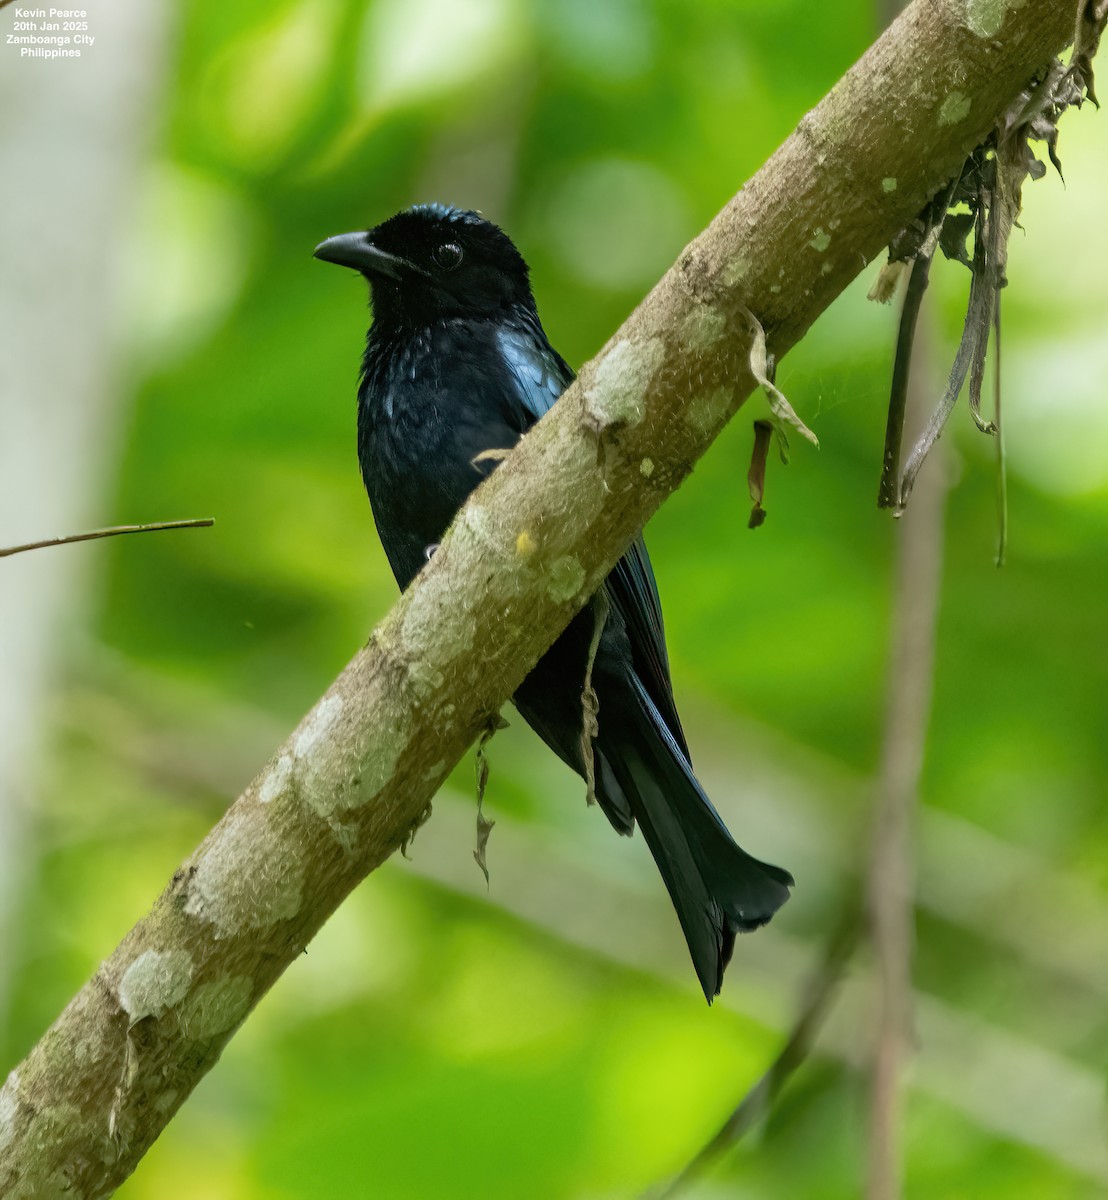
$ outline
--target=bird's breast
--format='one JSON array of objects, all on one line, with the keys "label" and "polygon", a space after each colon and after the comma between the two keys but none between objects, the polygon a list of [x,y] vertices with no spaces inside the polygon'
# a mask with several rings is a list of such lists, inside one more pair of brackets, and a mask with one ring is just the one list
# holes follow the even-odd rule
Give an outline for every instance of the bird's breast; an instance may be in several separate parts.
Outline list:
[{"label": "bird's breast", "polygon": [[486,449],[511,447],[519,435],[499,422],[484,419],[479,405],[465,404],[445,379],[436,386],[417,374],[416,379],[398,378],[388,387],[363,396],[359,417],[359,455],[363,478],[382,542],[398,579],[405,584],[423,564],[426,547],[439,542],[460,506],[493,466],[489,461],[474,462]]}]

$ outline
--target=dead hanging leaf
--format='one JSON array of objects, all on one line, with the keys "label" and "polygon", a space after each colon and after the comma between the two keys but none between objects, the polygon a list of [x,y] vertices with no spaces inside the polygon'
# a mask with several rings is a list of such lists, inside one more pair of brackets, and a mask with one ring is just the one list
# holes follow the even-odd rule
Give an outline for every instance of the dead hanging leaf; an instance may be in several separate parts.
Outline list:
[{"label": "dead hanging leaf", "polygon": [[490,879],[486,856],[489,836],[496,822],[484,817],[483,802],[489,775],[489,767],[486,748],[488,743],[498,731],[508,727],[508,723],[498,714],[493,714],[488,720],[478,741],[475,761],[477,801],[476,834],[476,845],[472,855],[482,872],[488,887]]},{"label": "dead hanging leaf", "polygon": [[959,262],[971,269],[973,265],[969,253],[967,243],[975,224],[975,214],[972,212],[948,214],[942,224],[939,241],[940,248],[947,259]]},{"label": "dead hanging leaf", "polygon": [[769,448],[772,440],[773,430],[769,422],[756,420],[753,424],[754,436],[751,463],[747,476],[748,489],[753,505],[748,522],[748,529],[755,529],[764,522],[766,514],[762,504],[764,497],[766,472]]},{"label": "dead hanging leaf", "polygon": [[786,398],[773,381],[773,363],[768,353],[764,328],[749,309],[744,309],[744,314],[752,326],[752,342],[749,359],[751,371],[768,400],[772,416],[771,422],[777,434],[783,460],[787,461],[788,444],[786,427],[793,428],[818,448],[818,439],[799,417]]},{"label": "dead hanging leaf", "polygon": [[490,883],[490,875],[487,865],[487,845],[490,834],[495,825],[495,821],[487,819],[483,813],[481,802],[479,800],[478,804],[477,821],[476,846],[473,852],[474,858],[483,874],[487,888]]},{"label": "dead hanging leaf", "polygon": [[598,720],[599,700],[592,682],[592,674],[600,642],[610,611],[610,602],[605,588],[601,587],[590,603],[594,626],[587,657],[582,693],[582,728],[580,745],[585,772],[587,805],[595,804],[595,768],[594,743],[599,731]]},{"label": "dead hanging leaf", "polygon": [[909,267],[904,260],[895,260],[890,257],[880,270],[867,295],[868,300],[884,304],[890,304],[899,287],[901,279]]}]

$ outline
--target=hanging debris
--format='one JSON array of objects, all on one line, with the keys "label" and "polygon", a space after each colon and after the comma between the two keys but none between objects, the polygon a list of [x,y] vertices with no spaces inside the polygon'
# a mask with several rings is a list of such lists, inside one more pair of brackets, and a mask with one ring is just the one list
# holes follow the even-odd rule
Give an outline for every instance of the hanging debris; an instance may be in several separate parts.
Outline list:
[{"label": "hanging debris", "polygon": [[602,636],[610,611],[610,603],[606,587],[601,587],[591,601],[589,606],[594,622],[594,626],[587,657],[582,693],[582,728],[580,746],[585,772],[587,805],[596,803],[595,784],[595,765],[594,742],[599,732],[599,700],[593,684],[593,671]]},{"label": "hanging debris", "polygon": [[475,763],[476,775],[477,808],[476,829],[476,845],[472,855],[483,874],[488,886],[490,879],[486,858],[488,838],[496,822],[485,818],[483,811],[483,802],[489,774],[489,767],[486,748],[489,741],[500,730],[508,727],[508,723],[498,714],[493,714],[488,720],[477,744]]},{"label": "hanging debris", "polygon": [[788,429],[798,432],[818,449],[820,445],[815,434],[805,425],[776,384],[776,357],[768,352],[764,329],[753,313],[745,309],[745,314],[751,325],[752,339],[749,361],[752,374],[761,388],[769,407],[769,416],[754,421],[754,440],[751,463],[747,477],[748,489],[753,505],[747,528],[756,529],[764,522],[766,514],[762,506],[765,488],[765,478],[771,434],[776,441],[782,464],[787,465],[789,461]]},{"label": "hanging debris", "polygon": [[766,515],[763,505],[768,454],[773,435],[773,426],[767,421],[757,420],[753,423],[754,437],[751,463],[748,473],[748,490],[753,504],[748,523],[748,528],[753,529],[758,527],[764,522]]},{"label": "hanging debris", "polygon": [[[1095,103],[1091,61],[1108,16],[1108,0],[1086,0],[1079,10],[1077,38],[1069,66],[1056,59],[1012,104],[984,143],[973,151],[959,173],[889,245],[889,259],[870,295],[887,301],[900,275],[908,268],[909,276],[899,327],[891,387],[878,504],[902,514],[921,466],[940,436],[968,377],[970,414],[979,432],[998,438],[998,491],[1001,533],[998,561],[1003,559],[1006,536],[999,362],[1001,289],[1007,285],[1008,241],[1020,215],[1022,188],[1027,178],[1040,179],[1047,169],[1031,147],[1033,142],[1045,145],[1047,157],[1061,176],[1057,146],[1059,117],[1068,107],[1080,107],[1086,98]],[[970,269],[971,283],[963,332],[945,391],[902,469],[902,439],[908,376],[917,320],[935,250]],[[996,357],[995,394],[991,418],[982,414],[982,392],[990,334]]]}]

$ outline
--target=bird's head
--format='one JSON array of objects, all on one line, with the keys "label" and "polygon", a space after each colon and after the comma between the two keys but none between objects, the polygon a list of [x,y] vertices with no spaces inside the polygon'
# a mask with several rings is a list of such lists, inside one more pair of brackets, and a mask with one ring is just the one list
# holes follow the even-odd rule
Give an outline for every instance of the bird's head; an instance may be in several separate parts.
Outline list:
[{"label": "bird's head", "polygon": [[454,316],[493,317],[520,307],[532,312],[534,307],[527,265],[511,240],[498,227],[476,213],[435,204],[411,207],[367,231],[331,236],[314,249],[315,257],[360,271],[370,282],[375,321],[418,326]]}]

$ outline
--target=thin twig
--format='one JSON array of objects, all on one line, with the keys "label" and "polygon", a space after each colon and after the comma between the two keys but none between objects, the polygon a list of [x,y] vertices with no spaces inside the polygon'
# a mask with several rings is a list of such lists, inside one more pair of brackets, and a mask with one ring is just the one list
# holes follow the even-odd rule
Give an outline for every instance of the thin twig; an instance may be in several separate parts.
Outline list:
[{"label": "thin twig", "polygon": [[974,247],[973,274],[981,277],[985,285],[982,289],[981,325],[975,342],[974,355],[971,365],[968,401],[971,416],[980,433],[995,434],[995,425],[982,417],[980,411],[988,342],[993,320],[1000,281],[997,266],[1001,252],[998,243],[1002,221],[997,198],[998,188],[995,183],[990,187],[983,179],[978,214],[978,230]]},{"label": "thin twig", "polygon": [[737,1143],[768,1113],[785,1084],[810,1053],[816,1036],[828,1012],[838,984],[853,953],[861,930],[861,914],[859,901],[853,897],[847,904],[818,969],[810,981],[805,1002],[779,1054],[757,1083],[748,1091],[718,1131],[663,1191],[657,1194],[658,1200],[670,1200],[681,1192],[713,1162]]},{"label": "thin twig", "polygon": [[921,304],[927,289],[931,265],[940,240],[946,214],[961,181],[961,173],[957,173],[936,203],[928,208],[931,226],[913,260],[899,322],[887,422],[878,504],[878,508],[897,508],[900,500],[900,477],[903,431],[912,353]]},{"label": "thin twig", "polygon": [[[921,467],[937,442],[954,407],[973,362],[983,356],[982,338],[987,339],[992,314],[992,290],[982,268],[975,262],[970,287],[965,321],[961,340],[950,374],[946,391],[909,456],[901,484],[899,512],[904,510]],[[978,228],[977,243],[982,246],[981,234]],[[978,223],[984,220],[979,210]]]},{"label": "thin twig", "polygon": [[938,224],[913,260],[900,318],[891,387],[878,504],[881,509],[898,507],[900,495],[900,468],[904,417],[913,343],[920,309],[925,292],[941,225],[941,216]]},{"label": "thin twig", "polygon": [[[200,518],[135,525],[116,526],[78,534],[62,536],[0,549],[0,557],[5,557],[28,551],[56,546],[121,535],[187,528],[210,527],[215,524],[214,518]],[[0,8],[7,1],[0,0]]]}]

